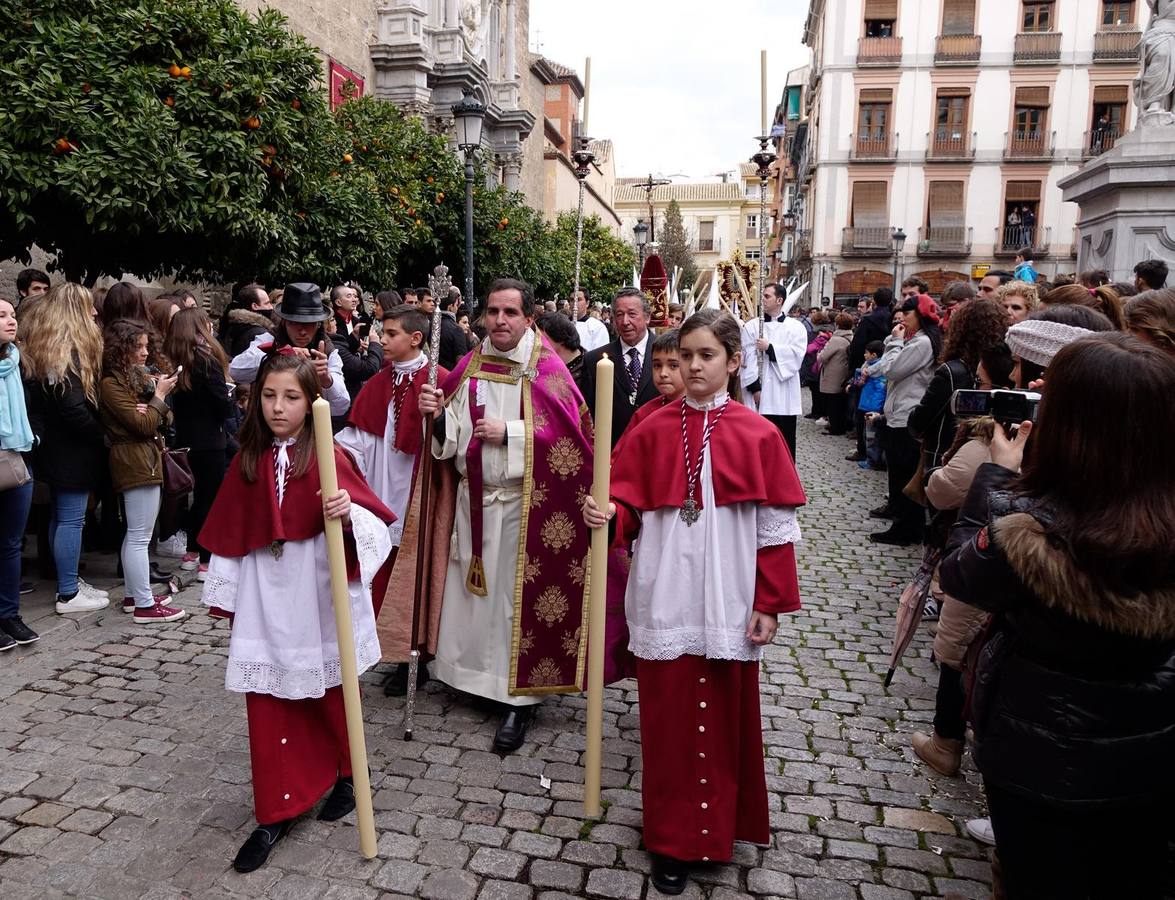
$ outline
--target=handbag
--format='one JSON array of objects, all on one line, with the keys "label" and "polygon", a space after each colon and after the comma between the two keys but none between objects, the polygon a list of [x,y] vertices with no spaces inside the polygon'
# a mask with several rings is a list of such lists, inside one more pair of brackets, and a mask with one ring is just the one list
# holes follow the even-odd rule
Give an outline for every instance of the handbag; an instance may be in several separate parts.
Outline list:
[{"label": "handbag", "polygon": [[25,485],[31,478],[28,468],[20,452],[8,450],[0,450],[0,492]]},{"label": "handbag", "polygon": [[903,494],[921,507],[928,507],[929,502],[925,492],[925,464],[924,455],[920,445],[919,460],[916,470],[910,480],[903,488]]},{"label": "handbag", "polygon": [[194,486],[194,480],[189,461],[187,449],[171,449],[163,448],[161,452],[162,460],[163,480],[162,491],[165,496],[178,497],[183,496],[191,492]]}]

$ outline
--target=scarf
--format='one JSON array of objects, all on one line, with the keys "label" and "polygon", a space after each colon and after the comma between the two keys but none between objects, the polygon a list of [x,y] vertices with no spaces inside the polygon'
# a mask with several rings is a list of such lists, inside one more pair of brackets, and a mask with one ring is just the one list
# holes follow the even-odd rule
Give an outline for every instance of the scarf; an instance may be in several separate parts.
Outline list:
[{"label": "scarf", "polygon": [[14,344],[9,344],[7,357],[0,359],[0,449],[21,452],[27,452],[32,449],[34,438],[27,414],[25,395],[20,370],[20,352]]}]

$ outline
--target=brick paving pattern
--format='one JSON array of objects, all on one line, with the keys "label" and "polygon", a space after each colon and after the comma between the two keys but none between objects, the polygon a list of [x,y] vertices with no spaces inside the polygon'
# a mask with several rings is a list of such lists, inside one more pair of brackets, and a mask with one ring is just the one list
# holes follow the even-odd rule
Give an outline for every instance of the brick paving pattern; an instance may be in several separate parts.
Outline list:
[{"label": "brick paving pattern", "polygon": [[[39,645],[0,656],[0,882],[4,899],[71,897],[156,900],[252,897],[340,900],[410,896],[439,900],[555,900],[569,896],[638,900],[660,896],[648,883],[649,859],[641,847],[641,766],[635,682],[610,689],[605,702],[604,818],[596,824],[581,816],[584,697],[546,701],[520,753],[502,759],[491,751],[495,714],[433,683],[420,695],[416,741],[402,742],[402,701],[384,697],[376,674],[366,677],[365,706],[379,843],[377,859],[362,859],[353,827],[302,820],[258,872],[241,877],[230,869],[230,859],[253,827],[244,702],[222,689],[228,628],[201,613],[198,587],[181,593],[178,603],[195,614],[178,626],[136,626],[114,607],[76,622],[54,616],[44,584],[24,604],[27,620],[44,635]],[[925,632],[917,639],[890,690],[882,689],[897,596],[917,564],[915,551],[871,545],[866,534],[878,524],[865,514],[884,497],[884,477],[842,459],[852,445],[801,419],[799,463],[810,503],[800,516],[805,538],[799,552],[804,610],[783,618],[775,646],[767,650],[762,676],[765,752],[773,834],[770,848],[737,845],[734,863],[697,869],[686,900],[792,896],[801,900],[911,900],[954,892],[973,898],[987,898],[991,876],[984,849],[967,837],[962,822],[982,812],[977,774],[968,758],[961,778],[942,778],[914,759],[907,737],[914,728],[929,729],[937,677]],[[88,556],[88,579],[104,588],[118,583],[98,571],[112,561]]]}]

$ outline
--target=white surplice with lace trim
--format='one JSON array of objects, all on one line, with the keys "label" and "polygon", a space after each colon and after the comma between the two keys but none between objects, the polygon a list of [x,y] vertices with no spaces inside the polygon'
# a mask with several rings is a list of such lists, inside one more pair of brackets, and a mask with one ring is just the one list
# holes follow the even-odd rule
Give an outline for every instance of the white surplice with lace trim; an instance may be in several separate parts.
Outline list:
[{"label": "white surplice with lace trim", "polygon": [[[388,528],[394,546],[399,546],[410,499],[416,456],[400,452],[395,446],[397,424],[394,409],[389,409],[384,435],[378,436],[349,425],[336,435],[336,441],[351,452],[363,475],[374,492],[395,515],[397,520]],[[416,359],[401,363],[395,363],[393,379],[398,385],[404,378],[411,379],[417,371],[428,363],[427,357],[421,353]],[[403,402],[417,402],[410,393]]]},{"label": "white surplice with lace trim", "polygon": [[[717,507],[714,495],[710,446],[706,447],[697,490],[702,500],[701,518],[690,527],[680,519],[678,507],[644,511],[627,584],[625,605],[630,634],[630,650],[639,658],[657,661],[673,660],[685,654],[714,659],[753,661],[761,658],[761,649],[750,642],[745,633],[754,605],[758,549],[798,542],[801,536],[795,507],[768,507],[749,502]],[[704,406],[686,398],[686,403],[705,412],[703,431],[711,416],[729,399],[724,392]],[[718,460],[717,465],[739,465],[738,460]]]},{"label": "white surplice with lace trim", "polygon": [[[291,700],[322,697],[327,689],[342,684],[325,537],[322,533],[310,540],[285,542],[279,559],[266,546],[237,559],[212,555],[201,599],[205,605],[234,613],[225,683],[229,691],[262,693]],[[372,512],[352,503],[351,518],[360,571],[360,580],[348,582],[358,673],[362,673],[380,661],[381,655],[370,591],[371,581],[391,550],[389,528]],[[280,448],[277,466],[279,505],[284,498],[283,470],[289,465],[284,446]]]}]

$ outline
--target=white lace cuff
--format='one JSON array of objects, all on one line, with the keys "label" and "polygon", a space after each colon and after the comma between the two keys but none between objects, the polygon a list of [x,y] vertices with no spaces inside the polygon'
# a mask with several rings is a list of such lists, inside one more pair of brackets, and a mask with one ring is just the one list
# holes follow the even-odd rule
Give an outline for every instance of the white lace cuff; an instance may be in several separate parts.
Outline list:
[{"label": "white lace cuff", "polygon": [[227,612],[235,612],[241,562],[241,558],[230,558],[213,555],[203,583],[202,602],[205,606],[219,608]]},{"label": "white lace cuff", "polygon": [[774,507],[760,506],[757,511],[757,549],[797,543],[802,539],[795,507]]},{"label": "white lace cuff", "polygon": [[372,513],[359,505],[353,504],[351,510],[352,529],[360,571],[360,578],[364,589],[369,589],[378,570],[386,560],[393,546],[388,526]]}]

